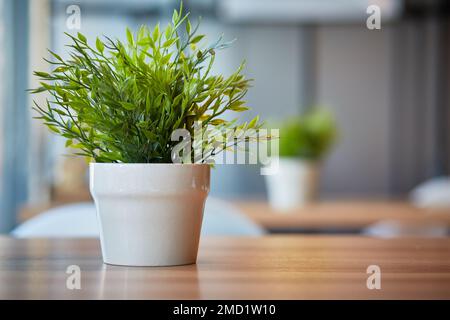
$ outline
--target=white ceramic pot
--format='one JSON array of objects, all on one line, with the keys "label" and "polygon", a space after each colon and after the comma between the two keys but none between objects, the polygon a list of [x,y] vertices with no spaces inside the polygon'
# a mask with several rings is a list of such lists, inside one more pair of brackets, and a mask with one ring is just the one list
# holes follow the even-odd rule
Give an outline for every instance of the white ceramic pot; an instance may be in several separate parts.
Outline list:
[{"label": "white ceramic pot", "polygon": [[305,161],[293,158],[284,158],[280,157],[278,164],[278,168],[273,175],[265,175],[269,201],[272,207],[284,212],[289,209],[300,207],[312,201],[316,198],[318,185],[319,173],[319,167],[317,163]]},{"label": "white ceramic pot", "polygon": [[163,266],[191,264],[196,262],[200,234],[205,201],[209,192],[210,176],[210,166],[206,164],[135,164],[91,163],[90,168],[90,190],[95,202],[98,216],[103,261],[108,264],[134,266]]}]

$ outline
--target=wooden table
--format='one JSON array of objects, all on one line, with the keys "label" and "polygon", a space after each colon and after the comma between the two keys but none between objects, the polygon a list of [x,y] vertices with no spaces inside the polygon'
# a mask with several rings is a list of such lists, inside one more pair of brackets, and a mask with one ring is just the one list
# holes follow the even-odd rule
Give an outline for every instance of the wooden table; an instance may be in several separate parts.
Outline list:
[{"label": "wooden table", "polygon": [[382,221],[392,221],[399,222],[406,226],[442,225],[450,228],[450,209],[423,209],[415,207],[407,202],[397,201],[340,201],[322,202],[306,205],[305,207],[283,211],[278,211],[270,207],[268,203],[261,201],[255,201],[251,202],[238,202],[234,204],[249,218],[259,225],[270,231],[277,232],[323,232],[356,233],[373,224]]},{"label": "wooden table", "polygon": [[[27,299],[57,298],[62,299],[250,299],[396,299],[401,298],[420,299],[450,298],[450,239],[396,239],[386,240],[349,236],[300,236],[287,235],[256,238],[202,238],[197,265],[192,265],[162,268],[122,267],[103,264],[101,260],[99,242],[93,239],[52,240],[45,239],[20,240],[9,238],[0,238],[0,299],[22,298]],[[66,268],[70,265],[78,265],[81,270],[81,290],[67,290],[66,285]],[[381,290],[369,290],[366,286],[367,277],[366,270],[369,265],[378,265],[381,269]]]}]

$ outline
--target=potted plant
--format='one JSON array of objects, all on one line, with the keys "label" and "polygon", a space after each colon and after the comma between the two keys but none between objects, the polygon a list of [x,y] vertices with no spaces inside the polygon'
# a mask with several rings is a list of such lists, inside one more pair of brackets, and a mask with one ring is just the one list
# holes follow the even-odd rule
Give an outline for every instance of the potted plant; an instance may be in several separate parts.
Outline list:
[{"label": "potted plant", "polygon": [[269,201],[272,206],[282,212],[286,209],[289,209],[301,206],[315,199],[317,195],[317,193],[321,161],[334,142],[336,135],[336,127],[332,114],[324,109],[314,107],[308,110],[303,114],[297,117],[292,117],[273,127],[279,127],[279,154],[278,167],[274,174],[265,176]]},{"label": "potted plant", "polygon": [[[152,30],[143,25],[135,34],[126,29],[127,42],[107,38],[97,38],[94,45],[89,44],[84,34],[70,35],[70,58],[66,59],[50,51],[53,60],[45,60],[54,67],[50,73],[34,72],[43,82],[32,93],[47,92],[50,97],[44,106],[35,103],[34,108],[49,129],[67,139],[66,146],[77,150],[76,154],[90,160],[90,190],[95,201],[101,233],[100,237],[104,263],[137,266],[159,266],[189,264],[196,262],[204,205],[209,190],[210,176],[210,159],[218,150],[217,141],[217,132],[260,128],[257,118],[240,124],[219,118],[227,111],[240,112],[247,110],[243,98],[249,86],[249,80],[242,75],[242,65],[229,77],[210,74],[217,50],[230,46],[220,39],[208,47],[199,46],[205,35],[197,34],[198,23],[194,28],[181,7],[179,11],[175,10],[171,21],[163,31],[157,24]],[[200,121],[201,134],[216,132],[195,145],[202,150],[200,158],[193,151],[182,155],[183,163],[172,163],[178,156],[179,137],[172,134],[180,129],[193,136]]]}]

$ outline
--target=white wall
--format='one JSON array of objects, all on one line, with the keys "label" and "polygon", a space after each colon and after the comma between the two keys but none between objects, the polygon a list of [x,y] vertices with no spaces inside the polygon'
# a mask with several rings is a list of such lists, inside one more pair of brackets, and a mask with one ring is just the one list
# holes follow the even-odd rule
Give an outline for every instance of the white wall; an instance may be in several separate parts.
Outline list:
[{"label": "white wall", "polygon": [[389,191],[390,127],[390,56],[390,34],[389,27],[383,27],[382,31],[370,31],[359,26],[329,26],[317,28],[317,50],[318,54],[317,71],[317,100],[331,107],[334,111],[337,118],[340,134],[339,143],[326,162],[323,173],[323,190],[325,195],[334,196],[343,195],[380,196],[387,195]]}]

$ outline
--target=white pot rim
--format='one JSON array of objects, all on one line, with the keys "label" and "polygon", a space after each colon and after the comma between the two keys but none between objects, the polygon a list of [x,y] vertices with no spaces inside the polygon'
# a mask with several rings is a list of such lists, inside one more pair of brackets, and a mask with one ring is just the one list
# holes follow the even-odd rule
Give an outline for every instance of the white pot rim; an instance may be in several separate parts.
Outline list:
[{"label": "white pot rim", "polygon": [[174,166],[178,167],[182,166],[189,167],[195,167],[210,166],[210,164],[206,163],[104,163],[90,162],[89,165],[92,166],[104,166],[102,167],[113,166],[115,167],[120,166],[137,167],[142,166],[140,167],[152,166],[169,167]]}]

